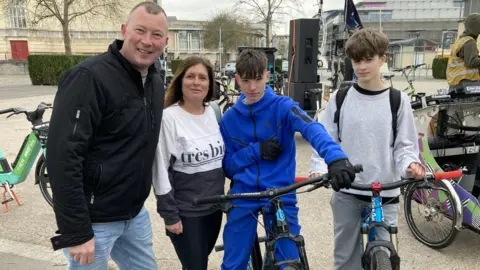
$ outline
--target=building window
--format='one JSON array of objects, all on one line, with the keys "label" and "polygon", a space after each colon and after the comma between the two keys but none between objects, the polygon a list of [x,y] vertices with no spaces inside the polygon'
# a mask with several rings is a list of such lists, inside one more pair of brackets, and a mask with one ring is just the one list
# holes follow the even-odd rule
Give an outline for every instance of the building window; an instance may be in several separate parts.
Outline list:
[{"label": "building window", "polygon": [[201,45],[200,44],[200,31],[190,31],[191,39],[191,49],[194,50],[200,50]]},{"label": "building window", "polygon": [[26,28],[25,9],[24,4],[25,6],[24,0],[9,0],[7,4],[8,27],[11,28]]},{"label": "building window", "polygon": [[178,31],[178,35],[179,47],[180,50],[187,50],[188,48],[188,39],[187,32],[185,31]]}]

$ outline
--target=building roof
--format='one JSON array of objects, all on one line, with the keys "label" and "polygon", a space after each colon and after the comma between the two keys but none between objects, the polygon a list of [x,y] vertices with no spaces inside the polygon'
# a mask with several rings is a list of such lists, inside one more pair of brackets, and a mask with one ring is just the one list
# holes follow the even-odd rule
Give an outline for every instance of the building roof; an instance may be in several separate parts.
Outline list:
[{"label": "building roof", "polygon": [[[415,45],[417,38],[413,37],[415,38],[411,38],[402,40],[393,41],[388,44],[391,46],[397,45],[401,46],[404,46]],[[424,46],[435,46],[440,44],[430,39],[419,37],[418,40],[417,46],[423,47]]]}]

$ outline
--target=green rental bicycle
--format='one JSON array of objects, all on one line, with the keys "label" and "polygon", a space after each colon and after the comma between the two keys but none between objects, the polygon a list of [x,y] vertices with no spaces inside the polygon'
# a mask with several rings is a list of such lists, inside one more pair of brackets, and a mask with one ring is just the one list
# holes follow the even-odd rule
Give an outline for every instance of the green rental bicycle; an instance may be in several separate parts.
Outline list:
[{"label": "green rental bicycle", "polygon": [[15,200],[18,205],[22,205],[12,187],[25,181],[38,157],[40,150],[42,153],[36,164],[35,175],[35,184],[39,185],[42,194],[51,207],[53,204],[52,196],[49,190],[49,181],[46,169],[46,145],[49,123],[43,121],[43,115],[46,109],[52,108],[51,104],[41,102],[38,106],[36,110],[29,112],[22,108],[11,108],[0,110],[0,115],[10,113],[6,118],[19,114],[25,114],[27,119],[32,125],[32,131],[26,136],[14,162],[10,165],[0,148],[0,185],[4,190],[1,201],[4,206],[4,212],[8,212],[8,203]]}]

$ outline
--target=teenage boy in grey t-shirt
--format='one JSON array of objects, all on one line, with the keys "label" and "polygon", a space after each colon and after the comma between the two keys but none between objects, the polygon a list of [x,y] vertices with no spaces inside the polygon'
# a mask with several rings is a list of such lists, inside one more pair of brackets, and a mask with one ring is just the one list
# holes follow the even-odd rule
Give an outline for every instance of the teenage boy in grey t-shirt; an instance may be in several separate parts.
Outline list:
[{"label": "teenage boy in grey t-shirt", "polygon": [[[359,184],[368,184],[377,181],[383,184],[390,183],[400,180],[400,176],[407,176],[407,173],[417,178],[424,177],[425,171],[419,160],[419,151],[415,124],[409,98],[406,94],[400,92],[400,104],[397,116],[397,134],[394,142],[390,98],[390,91],[399,91],[390,88],[381,81],[380,69],[386,60],[385,54],[387,50],[389,41],[383,33],[369,29],[362,29],[353,34],[346,44],[346,54],[351,60],[358,82],[348,90],[340,110],[339,125],[340,133],[334,120],[334,115],[337,110],[336,98],[339,91],[334,92],[326,108],[322,123],[333,138],[340,142],[343,149],[353,164],[362,164],[364,171],[356,176],[355,182]],[[360,191],[352,189],[343,189],[332,194],[331,205],[333,213],[334,235],[334,270],[341,270],[361,269],[361,247],[359,234],[362,221],[361,214],[363,209],[370,205],[372,193],[368,191]],[[384,205],[383,209],[385,222],[392,225],[397,223],[399,207],[398,197],[400,189],[381,191],[384,203],[396,197],[391,203]],[[311,178],[325,172],[323,161],[314,150],[312,158]],[[389,232],[382,228],[377,228],[376,238],[389,241]]]}]

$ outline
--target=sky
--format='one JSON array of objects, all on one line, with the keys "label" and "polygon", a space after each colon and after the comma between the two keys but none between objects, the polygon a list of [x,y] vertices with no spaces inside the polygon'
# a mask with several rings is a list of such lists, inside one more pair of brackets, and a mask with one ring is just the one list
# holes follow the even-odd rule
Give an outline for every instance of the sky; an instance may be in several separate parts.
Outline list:
[{"label": "sky", "polygon": [[[162,5],[169,16],[175,16],[180,20],[207,20],[211,18],[215,15],[215,10],[232,8],[236,1],[234,0],[219,1],[215,0],[162,0]],[[288,34],[289,20],[297,18],[312,18],[318,11],[318,6],[316,3],[321,1],[315,0],[303,0],[302,13],[298,13],[292,14],[292,17],[285,17],[281,20],[285,22],[279,24],[274,31],[274,34]],[[323,10],[335,9],[339,9],[343,8],[344,4],[343,0],[324,0]],[[261,3],[266,0],[255,0]],[[354,0],[354,2],[358,2],[358,0]]]}]

